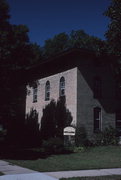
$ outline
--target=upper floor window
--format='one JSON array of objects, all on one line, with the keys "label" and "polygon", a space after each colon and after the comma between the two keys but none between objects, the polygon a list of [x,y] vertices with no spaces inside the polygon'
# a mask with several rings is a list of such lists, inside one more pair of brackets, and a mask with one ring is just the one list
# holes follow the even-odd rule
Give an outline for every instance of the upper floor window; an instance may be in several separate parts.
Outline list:
[{"label": "upper floor window", "polygon": [[48,100],[50,100],[50,83],[51,82],[47,81],[45,87],[45,98],[46,102]]},{"label": "upper floor window", "polygon": [[61,96],[65,96],[65,78],[63,77],[61,77],[60,81],[59,94]]},{"label": "upper floor window", "polygon": [[102,95],[102,83],[100,78],[99,77],[95,77],[94,80],[94,98],[100,98]]},{"label": "upper floor window", "polygon": [[34,85],[33,90],[33,102],[37,102],[37,94],[38,88],[37,90],[37,85]]},{"label": "upper floor window", "polygon": [[101,108],[97,107],[95,107],[94,110],[94,132],[98,132],[101,131]]}]

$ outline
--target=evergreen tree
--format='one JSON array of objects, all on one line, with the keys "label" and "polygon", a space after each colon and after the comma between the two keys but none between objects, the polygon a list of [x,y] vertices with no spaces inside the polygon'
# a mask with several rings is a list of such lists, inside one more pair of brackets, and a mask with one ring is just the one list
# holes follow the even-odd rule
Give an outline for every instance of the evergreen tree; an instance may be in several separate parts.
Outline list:
[{"label": "evergreen tree", "polygon": [[72,118],[71,113],[66,107],[66,101],[65,96],[58,98],[57,104],[53,99],[43,110],[43,115],[41,121],[41,135],[42,139],[43,139],[47,140],[51,138],[58,137],[62,139],[63,139],[63,131],[65,127],[70,126],[71,122],[72,122]]}]

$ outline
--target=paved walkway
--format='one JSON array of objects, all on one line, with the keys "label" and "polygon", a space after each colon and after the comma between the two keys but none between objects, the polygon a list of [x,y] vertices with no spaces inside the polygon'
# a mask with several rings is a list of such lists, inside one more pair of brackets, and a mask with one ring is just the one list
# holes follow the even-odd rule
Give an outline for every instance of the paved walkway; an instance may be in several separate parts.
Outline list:
[{"label": "paved walkway", "polygon": [[121,168],[117,168],[113,169],[106,169],[90,170],[83,170],[73,171],[69,171],[53,172],[45,172],[45,174],[46,174],[53,177],[58,178],[65,178],[74,177],[78,177],[93,176],[99,176],[114,175],[121,175]]},{"label": "paved walkway", "polygon": [[35,173],[38,171],[34,171],[26,168],[19,167],[21,166],[14,165],[8,162],[0,160],[0,172],[2,172],[6,175],[15,174],[24,174]]},{"label": "paved walkway", "polygon": [[2,176],[0,176],[0,180],[57,180],[59,179],[50,176],[46,174],[37,172],[38,171],[34,171],[26,168],[23,168],[19,166],[11,164],[8,162],[0,160],[0,172],[2,172],[6,175]]},{"label": "paved walkway", "polygon": [[60,178],[78,177],[91,176],[97,176],[114,175],[121,175],[121,168],[105,169],[91,170],[87,170],[69,171],[52,172],[48,172],[40,173],[36,171],[31,170],[26,168],[23,168],[19,166],[11,164],[5,161],[0,160],[0,172],[2,172],[6,175],[2,176],[0,176],[0,180],[34,180],[52,180],[56,180]]}]

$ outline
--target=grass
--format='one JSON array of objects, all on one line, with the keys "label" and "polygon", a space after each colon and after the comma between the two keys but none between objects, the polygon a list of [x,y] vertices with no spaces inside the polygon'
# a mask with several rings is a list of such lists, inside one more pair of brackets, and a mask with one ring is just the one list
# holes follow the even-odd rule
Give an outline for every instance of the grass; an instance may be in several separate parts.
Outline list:
[{"label": "grass", "polygon": [[88,148],[85,152],[67,154],[55,155],[51,155],[45,158],[41,158],[41,156],[36,159],[27,159],[29,160],[23,159],[19,160],[19,158],[15,160],[11,159],[6,159],[10,162],[17,165],[35,170],[42,172],[53,171],[75,170],[94,169],[113,168],[121,168],[121,147],[119,146],[104,146],[100,147],[94,147]]},{"label": "grass", "polygon": [[113,175],[111,176],[105,176],[91,177],[82,177],[68,178],[63,178],[59,180],[121,180],[121,175]]}]

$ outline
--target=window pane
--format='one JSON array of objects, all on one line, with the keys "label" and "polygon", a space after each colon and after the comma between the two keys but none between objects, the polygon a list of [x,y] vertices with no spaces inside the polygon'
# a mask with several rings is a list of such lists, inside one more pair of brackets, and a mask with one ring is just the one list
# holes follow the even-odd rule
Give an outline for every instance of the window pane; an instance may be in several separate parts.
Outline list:
[{"label": "window pane", "polygon": [[33,88],[33,102],[37,102],[37,87],[35,88]]},{"label": "window pane", "polygon": [[47,81],[45,87],[45,100],[49,100],[50,98],[50,83],[51,82]]},{"label": "window pane", "polygon": [[95,109],[94,107],[94,132],[99,132],[101,129],[101,108],[96,107]]},{"label": "window pane", "polygon": [[63,77],[61,77],[60,82],[59,92],[60,96],[64,96],[65,94],[65,78]]},{"label": "window pane", "polygon": [[121,135],[121,112],[117,112],[116,115],[116,128],[118,131],[118,135]]}]

